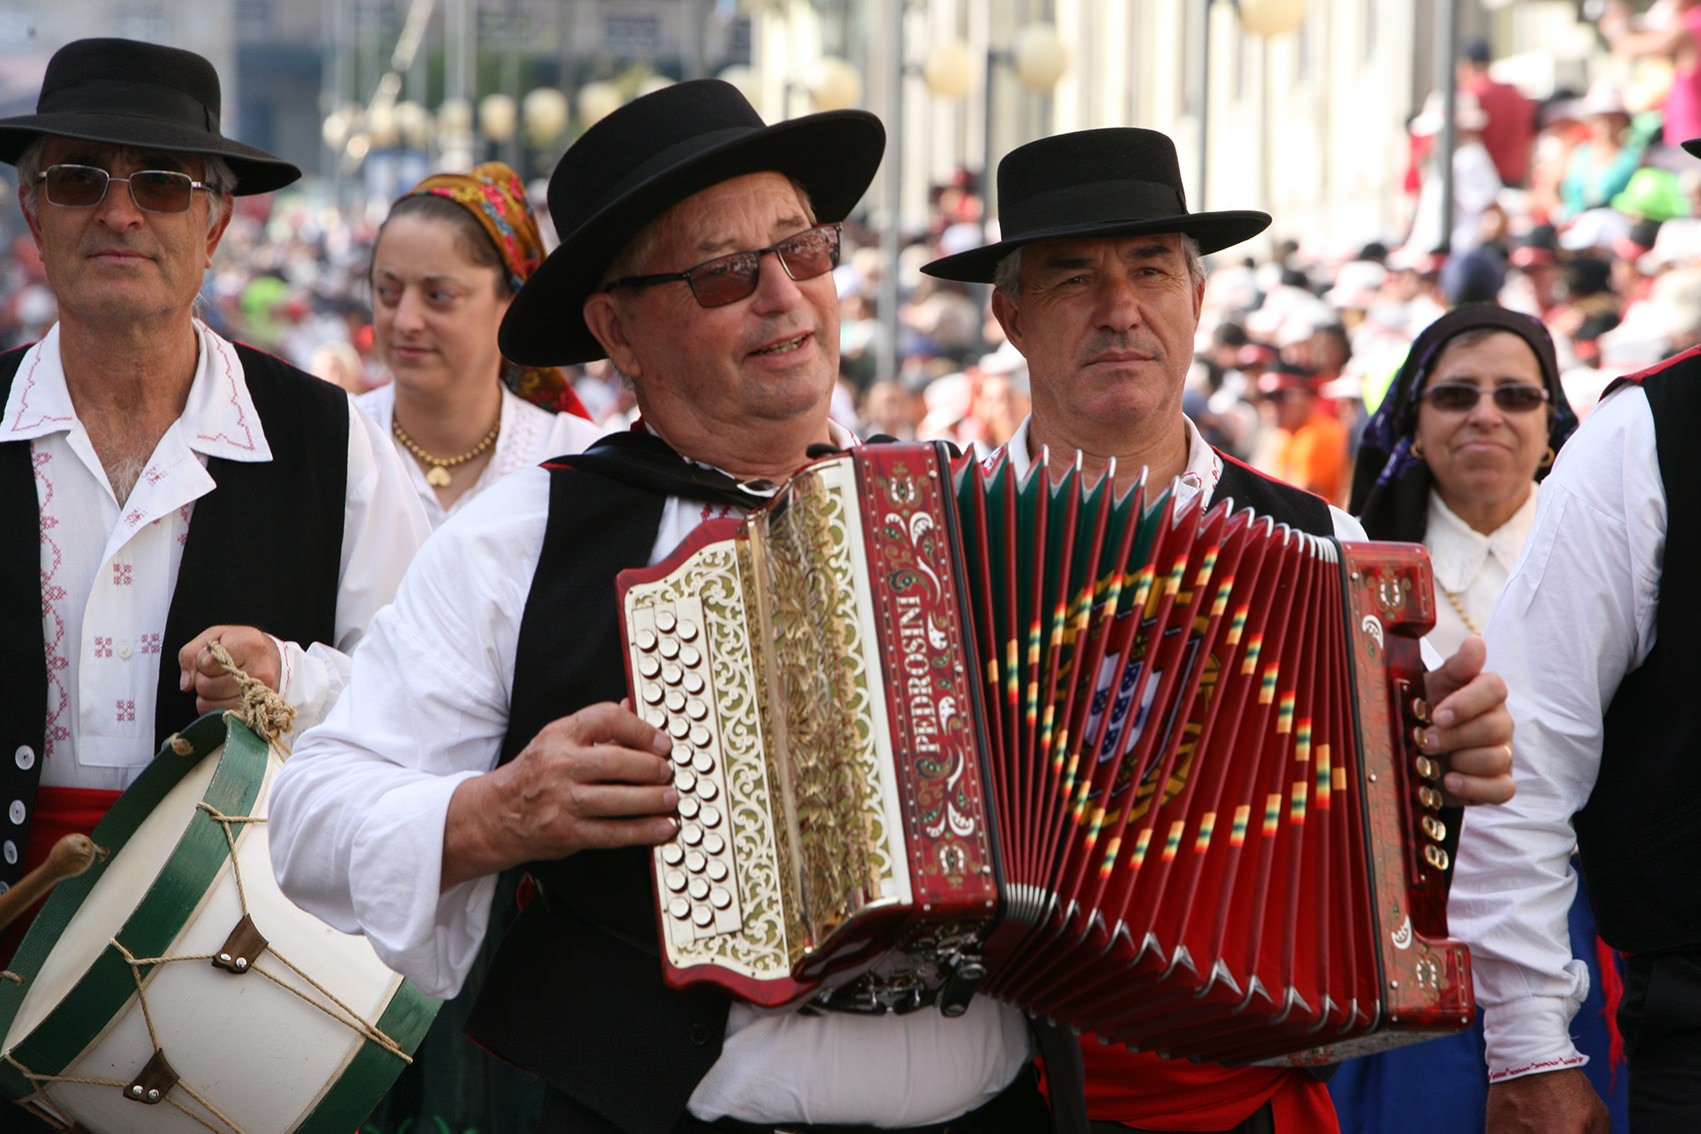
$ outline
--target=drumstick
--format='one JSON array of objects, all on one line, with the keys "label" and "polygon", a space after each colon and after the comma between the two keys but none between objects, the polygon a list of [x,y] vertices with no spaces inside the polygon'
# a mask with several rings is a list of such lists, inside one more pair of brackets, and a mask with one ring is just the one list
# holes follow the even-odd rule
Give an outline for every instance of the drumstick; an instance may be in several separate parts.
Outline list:
[{"label": "drumstick", "polygon": [[0,896],[0,930],[4,928],[43,897],[61,880],[81,874],[93,863],[97,854],[106,857],[87,834],[73,833],[64,836],[55,843],[46,861],[31,871],[13,887]]}]

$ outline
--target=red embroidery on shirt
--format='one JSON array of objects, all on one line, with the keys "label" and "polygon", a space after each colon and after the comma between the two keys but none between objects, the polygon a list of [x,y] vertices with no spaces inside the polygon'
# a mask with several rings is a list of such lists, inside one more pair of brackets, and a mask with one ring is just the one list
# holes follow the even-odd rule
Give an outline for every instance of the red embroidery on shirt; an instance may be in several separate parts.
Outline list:
[{"label": "red embroidery on shirt", "polygon": [[133,723],[135,719],[135,700],[118,700],[116,704],[116,721],[120,723]]},{"label": "red embroidery on shirt", "polygon": [[132,564],[113,563],[113,585],[118,586],[131,586],[134,581]]},{"label": "red embroidery on shirt", "polygon": [[57,527],[57,518],[51,514],[54,488],[51,472],[51,454],[32,445],[32,460],[37,488],[41,521],[41,564],[44,642],[49,684],[44,758],[51,758],[56,745],[67,743],[70,737],[67,716],[69,701],[64,675],[71,663],[64,652],[65,625],[59,606],[67,597],[67,589],[55,582],[56,574],[62,563],[62,553],[50,533]]},{"label": "red embroidery on shirt", "polygon": [[93,655],[98,658],[109,658],[113,656],[113,641],[112,637],[95,636]]},{"label": "red embroidery on shirt", "polygon": [[140,635],[140,646],[142,654],[159,654],[162,649],[162,634],[152,633]]},{"label": "red embroidery on shirt", "polygon": [[125,523],[131,526],[138,524],[141,520],[142,514],[139,510],[133,510],[125,515]]},{"label": "red embroidery on shirt", "polygon": [[144,474],[147,481],[150,485],[158,484],[163,478],[163,474],[156,468],[150,465]]},{"label": "red embroidery on shirt", "polygon": [[240,440],[222,431],[216,434],[199,434],[198,439],[209,442],[222,441],[251,452],[256,449],[252,429],[248,423],[239,392],[233,357],[223,343],[210,336],[204,336],[201,341],[218,351],[223,367],[224,376],[228,391],[228,400],[236,416],[236,428],[241,434]]},{"label": "red embroidery on shirt", "polygon": [[37,350],[33,355],[19,399],[19,410],[17,420],[11,431],[16,433],[36,428],[46,422],[74,422],[74,416],[58,416],[42,414],[32,421],[25,421],[30,395],[36,385],[36,372],[43,360],[45,352]]}]

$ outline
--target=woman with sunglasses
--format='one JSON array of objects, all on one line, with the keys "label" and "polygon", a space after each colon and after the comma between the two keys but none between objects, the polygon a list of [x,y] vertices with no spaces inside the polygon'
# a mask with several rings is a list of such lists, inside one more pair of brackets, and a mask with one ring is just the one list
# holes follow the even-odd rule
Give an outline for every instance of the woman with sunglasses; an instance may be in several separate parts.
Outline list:
[{"label": "woman with sunglasses", "polygon": [[515,292],[541,261],[545,249],[518,175],[502,162],[490,162],[466,174],[442,173],[428,177],[395,202],[377,237],[371,271],[376,349],[394,381],[357,400],[393,436],[434,529],[479,491],[506,474],[556,455],[580,451],[599,435],[559,368],[522,368],[503,359],[496,343],[499,325]]},{"label": "woman with sunglasses", "polygon": [[[1439,318],[1419,335],[1381,405],[1367,424],[1355,472],[1350,507],[1373,539],[1424,543],[1430,554],[1435,576],[1436,622],[1429,639],[1443,655],[1453,652],[1467,635],[1480,633],[1522,549],[1534,517],[1538,483],[1578,422],[1561,388],[1554,346],[1545,326],[1532,317],[1487,303],[1460,307]],[[1329,1082],[1343,1130],[1388,1134],[1418,1129],[1479,1132],[1484,1128],[1487,1086],[1481,1018],[1462,1034],[1347,1062]],[[1603,1015],[1587,1006],[1576,1016],[1579,1047],[1593,1057],[1586,1071],[1623,1121],[1624,1090],[1613,1096]],[[1572,940],[1591,970],[1593,1008],[1604,999],[1592,917],[1580,892],[1571,914]]]}]

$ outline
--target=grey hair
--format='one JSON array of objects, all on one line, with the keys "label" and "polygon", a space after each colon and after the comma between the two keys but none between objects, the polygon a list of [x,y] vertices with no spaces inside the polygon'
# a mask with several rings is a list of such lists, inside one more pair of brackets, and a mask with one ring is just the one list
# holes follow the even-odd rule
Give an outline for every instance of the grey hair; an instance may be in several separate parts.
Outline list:
[{"label": "grey hair", "polygon": [[[1027,245],[1020,245],[1011,252],[999,260],[995,268],[993,282],[995,288],[1014,300],[1020,298],[1021,291],[1020,274],[1022,254]],[[1191,283],[1196,287],[1205,279],[1205,271],[1199,244],[1195,238],[1183,234],[1181,241]]]},{"label": "grey hair", "polygon": [[[230,206],[237,179],[235,171],[223,157],[210,154],[203,155],[203,172],[200,180],[205,185],[208,198],[208,229],[216,225]],[[42,134],[36,136],[26,147],[15,162],[19,184],[23,190],[23,208],[33,220],[38,214],[43,155],[50,135]]]}]

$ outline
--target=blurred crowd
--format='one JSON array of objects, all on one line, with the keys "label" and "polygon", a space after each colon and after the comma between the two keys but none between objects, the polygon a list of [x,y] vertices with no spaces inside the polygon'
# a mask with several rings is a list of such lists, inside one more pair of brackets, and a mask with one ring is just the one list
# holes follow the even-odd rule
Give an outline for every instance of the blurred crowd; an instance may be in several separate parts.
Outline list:
[{"label": "blurred crowd", "polygon": [[[1344,505],[1359,433],[1418,332],[1452,306],[1490,300],[1540,317],[1555,337],[1568,400],[1585,415],[1609,380],[1701,343],[1701,164],[1678,149],[1677,140],[1701,133],[1701,76],[1671,62],[1701,54],[1701,0],[1663,0],[1634,22],[1616,4],[1606,4],[1599,27],[1618,61],[1587,89],[1534,100],[1496,78],[1486,42],[1467,43],[1459,60],[1455,99],[1451,226],[1443,233],[1445,181],[1437,164],[1445,102],[1437,93],[1408,121],[1409,154],[1396,232],[1368,242],[1345,263],[1310,259],[1299,241],[1277,239],[1267,257],[1211,262],[1185,408],[1210,441],[1240,459]],[[944,440],[985,451],[1006,441],[1029,410],[1026,366],[990,315],[985,288],[924,277],[919,265],[994,237],[977,173],[964,170],[933,189],[928,226],[909,235],[898,257],[897,372],[880,376],[891,327],[878,308],[886,261],[876,232],[847,221],[844,256],[836,274],[841,305],[841,386],[833,416],[865,435]],[[251,343],[358,394],[389,381],[373,349],[369,271],[377,221],[301,192],[242,201],[203,288],[201,315],[220,334]],[[0,347],[34,341],[53,323],[56,310],[32,242],[19,222],[0,276]],[[632,396],[604,362],[570,373],[580,400],[598,423],[619,424],[634,414]],[[548,239],[553,239],[539,182],[533,197]]]}]

